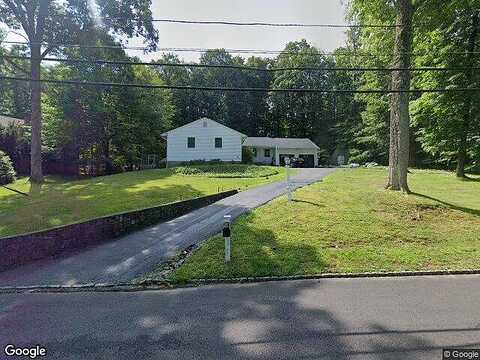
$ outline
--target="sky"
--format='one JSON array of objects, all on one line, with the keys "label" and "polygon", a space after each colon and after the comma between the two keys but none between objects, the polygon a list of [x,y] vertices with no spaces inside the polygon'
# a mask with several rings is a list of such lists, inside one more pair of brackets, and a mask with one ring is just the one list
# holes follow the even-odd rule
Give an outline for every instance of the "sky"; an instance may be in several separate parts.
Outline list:
[{"label": "sky", "polygon": [[[204,0],[200,1],[190,0],[152,0],[152,10],[154,18],[163,18],[187,20],[231,21],[240,22],[307,23],[345,24],[345,10],[341,0]],[[193,25],[156,23],[160,38],[159,47],[174,47],[255,49],[264,50],[282,50],[288,42],[304,39],[320,49],[327,52],[331,51],[345,43],[345,29],[312,28],[276,28],[254,27],[238,27],[218,25]],[[162,53],[155,53],[145,54],[141,51],[128,51],[128,55],[135,55],[146,61],[158,59]],[[182,52],[177,54],[186,61],[197,61],[200,53],[188,53]],[[131,39],[128,44],[134,46],[142,45],[142,39]],[[25,40],[13,34],[9,34],[8,40],[21,41]]]},{"label": "sky", "polygon": [[[345,24],[344,8],[340,0],[204,0],[200,1],[188,0],[152,0],[152,10],[154,18],[165,18],[191,20],[218,20],[242,22],[301,23],[322,23]],[[328,52],[344,44],[345,40],[344,29],[306,28],[276,28],[254,27],[238,27],[218,25],[191,25],[156,23],[160,38],[159,47],[231,48],[242,49],[282,50],[288,42],[304,38],[317,47]],[[178,53],[187,61],[198,60],[199,53]],[[155,54],[141,57],[147,60],[158,58],[160,54]],[[141,45],[141,40],[133,40],[128,44]],[[130,55],[141,55],[141,53],[133,51]]]}]

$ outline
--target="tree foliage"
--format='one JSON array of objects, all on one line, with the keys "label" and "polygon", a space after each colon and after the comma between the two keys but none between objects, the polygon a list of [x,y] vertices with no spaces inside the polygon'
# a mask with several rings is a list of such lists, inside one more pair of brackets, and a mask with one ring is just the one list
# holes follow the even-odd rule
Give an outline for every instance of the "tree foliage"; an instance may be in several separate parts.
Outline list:
[{"label": "tree foliage", "polygon": [[0,151],[0,185],[5,185],[15,181],[15,178],[16,174],[11,161],[9,157],[4,152]]}]

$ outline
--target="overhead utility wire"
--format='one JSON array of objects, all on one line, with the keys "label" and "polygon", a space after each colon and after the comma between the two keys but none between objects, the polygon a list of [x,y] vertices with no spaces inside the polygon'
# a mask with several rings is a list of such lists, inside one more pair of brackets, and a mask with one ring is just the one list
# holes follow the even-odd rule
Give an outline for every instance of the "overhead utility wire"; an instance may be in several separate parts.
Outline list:
[{"label": "overhead utility wire", "polygon": [[190,20],[166,19],[153,19],[152,22],[165,23],[187,24],[202,25],[217,25],[240,26],[251,26],[274,27],[300,27],[323,28],[385,28],[390,29],[395,28],[401,25],[391,24],[386,25],[378,24],[316,24],[294,23],[280,23],[258,22],[243,22],[221,21],[212,21]]},{"label": "overhead utility wire", "polygon": [[69,80],[65,80],[43,79],[39,80],[17,77],[0,76],[0,80],[36,82],[48,83],[62,85],[75,85],[101,87],[135,88],[156,89],[190,90],[209,91],[232,92],[271,92],[294,93],[309,93],[332,94],[351,94],[355,93],[370,94],[408,93],[434,93],[457,92],[475,92],[480,91],[480,88],[462,88],[440,89],[415,89],[393,90],[369,89],[371,90],[329,89],[317,89],[285,88],[281,89],[275,88],[252,88],[222,87],[181,86],[167,85],[142,84],[128,83],[100,82]]},{"label": "overhead utility wire", "polygon": [[[406,68],[356,67],[293,67],[263,68],[239,65],[219,64],[198,64],[176,63],[154,62],[139,62],[125,61],[103,60],[72,59],[58,58],[44,58],[43,61],[86,64],[107,65],[149,66],[199,68],[217,68],[266,72],[299,71],[309,71],[330,72],[334,71],[357,72],[369,72],[367,71],[378,72],[410,71],[414,72],[421,71],[457,71],[480,70],[480,67],[426,67]],[[14,60],[32,60],[28,57],[7,55],[0,55],[0,59],[4,58]]]},{"label": "overhead utility wire", "polygon": [[[353,56],[376,57],[380,56],[377,54],[354,51],[347,51],[319,53],[304,53],[300,54],[297,52],[285,50],[274,50],[252,49],[219,48],[165,48],[151,49],[145,46],[112,45],[85,45],[77,44],[55,43],[38,43],[32,42],[32,44],[38,44],[46,46],[69,48],[100,49],[125,50],[160,52],[194,52],[203,53],[220,49],[222,49],[230,53],[274,55],[279,55],[283,54],[290,55],[315,56]],[[19,45],[29,45],[29,42],[11,41],[0,41],[0,43]],[[444,55],[465,55],[465,52],[448,52]],[[408,52],[408,54],[419,56],[425,55],[427,53],[413,52]],[[470,54],[479,55],[480,51],[468,53]]]}]

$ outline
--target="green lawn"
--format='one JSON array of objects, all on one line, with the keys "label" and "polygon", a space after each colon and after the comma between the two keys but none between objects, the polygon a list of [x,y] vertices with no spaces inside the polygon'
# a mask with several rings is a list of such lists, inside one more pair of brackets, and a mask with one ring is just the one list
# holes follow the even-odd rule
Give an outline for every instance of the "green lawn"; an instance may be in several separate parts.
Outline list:
[{"label": "green lawn", "polygon": [[232,227],[232,262],[226,266],[223,262],[223,238],[216,236],[209,240],[173,275],[172,280],[180,282],[197,278],[227,278],[248,276],[293,275],[345,272],[362,272],[399,270],[480,268],[480,177],[462,181],[447,172],[414,170],[409,177],[413,194],[409,195],[384,190],[387,174],[385,168],[340,170],[330,175],[322,182],[296,191],[294,195],[295,201],[289,204],[284,196],[240,218]]},{"label": "green lawn", "polygon": [[[45,184],[40,187],[33,187],[25,177],[8,186],[31,195],[27,197],[0,187],[0,237],[40,230],[125,211],[154,206],[171,202],[202,196],[232,189],[244,189],[277,180],[282,179],[285,171],[280,168],[233,165],[214,166],[216,172],[212,172],[210,165],[189,167],[197,175],[193,176],[181,175],[176,168],[140,171],[76,181],[67,181],[57,178],[48,178]],[[243,169],[246,177],[240,178]],[[198,171],[206,173],[199,176]],[[237,176],[232,178],[232,172]]]}]

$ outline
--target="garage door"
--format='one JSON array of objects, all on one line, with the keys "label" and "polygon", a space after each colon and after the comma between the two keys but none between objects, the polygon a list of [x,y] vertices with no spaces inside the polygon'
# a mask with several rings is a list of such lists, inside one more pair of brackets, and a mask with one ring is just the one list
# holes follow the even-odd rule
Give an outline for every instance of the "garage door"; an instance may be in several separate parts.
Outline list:
[{"label": "garage door", "polygon": [[302,167],[309,168],[313,168],[315,167],[314,160],[314,155],[312,154],[300,154],[299,156],[302,160],[303,158],[303,163]]}]

